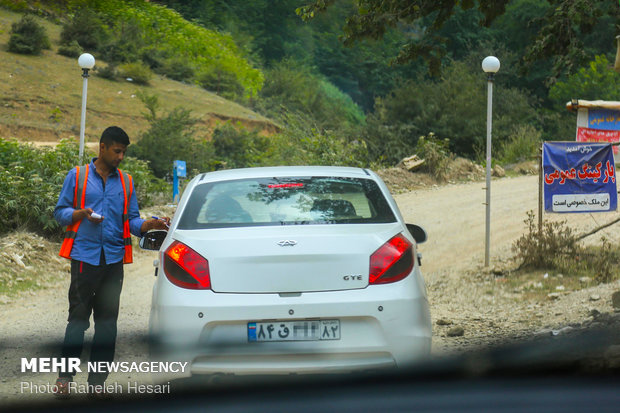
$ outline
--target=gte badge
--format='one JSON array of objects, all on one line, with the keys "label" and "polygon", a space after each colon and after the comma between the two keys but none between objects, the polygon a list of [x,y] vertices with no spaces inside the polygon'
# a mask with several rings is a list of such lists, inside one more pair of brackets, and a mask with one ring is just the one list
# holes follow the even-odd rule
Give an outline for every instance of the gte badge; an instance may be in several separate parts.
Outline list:
[{"label": "gte badge", "polygon": [[297,241],[293,240],[284,240],[277,242],[277,246],[278,245],[282,247],[289,246],[295,246],[297,243]]}]

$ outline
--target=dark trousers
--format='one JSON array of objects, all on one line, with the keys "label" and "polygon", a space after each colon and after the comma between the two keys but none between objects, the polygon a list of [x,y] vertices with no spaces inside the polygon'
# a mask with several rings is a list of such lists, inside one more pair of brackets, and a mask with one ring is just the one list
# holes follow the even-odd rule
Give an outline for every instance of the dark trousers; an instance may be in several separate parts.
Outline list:
[{"label": "dark trousers", "polygon": [[[79,261],[71,260],[71,282],[69,290],[69,314],[62,351],[62,357],[66,358],[73,357],[79,358],[82,352],[85,332],[90,325],[89,320],[92,312],[95,330],[89,358],[91,362],[104,361],[113,361],[114,357],[117,332],[117,323],[123,278],[123,261],[113,264],[104,264],[95,266]],[[88,378],[88,383],[94,385],[103,384],[107,377],[108,373],[96,373],[90,372]],[[74,373],[69,372],[59,374],[65,377],[72,377]],[[102,263],[106,263],[102,255]]]}]

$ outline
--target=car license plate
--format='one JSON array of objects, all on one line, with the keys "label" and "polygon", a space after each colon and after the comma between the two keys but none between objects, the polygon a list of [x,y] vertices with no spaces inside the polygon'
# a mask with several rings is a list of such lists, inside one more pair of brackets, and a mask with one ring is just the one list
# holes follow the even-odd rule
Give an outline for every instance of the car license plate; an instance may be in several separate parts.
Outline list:
[{"label": "car license plate", "polygon": [[248,323],[248,342],[254,342],[285,341],[307,341],[336,340],[340,340],[340,321],[335,318],[330,320],[314,320],[292,321],[252,322]]}]

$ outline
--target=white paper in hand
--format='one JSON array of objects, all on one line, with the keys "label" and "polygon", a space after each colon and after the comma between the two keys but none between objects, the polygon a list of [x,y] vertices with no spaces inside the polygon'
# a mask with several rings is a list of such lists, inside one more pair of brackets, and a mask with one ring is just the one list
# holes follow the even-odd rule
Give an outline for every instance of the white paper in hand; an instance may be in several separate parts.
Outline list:
[{"label": "white paper in hand", "polygon": [[92,218],[97,219],[101,219],[102,217],[102,216],[94,212],[91,215]]}]

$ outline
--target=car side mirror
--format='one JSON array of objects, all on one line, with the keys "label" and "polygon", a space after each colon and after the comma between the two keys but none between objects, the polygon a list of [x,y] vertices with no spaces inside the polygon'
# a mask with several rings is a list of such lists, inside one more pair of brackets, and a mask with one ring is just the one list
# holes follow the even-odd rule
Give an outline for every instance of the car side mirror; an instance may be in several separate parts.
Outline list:
[{"label": "car side mirror", "polygon": [[167,231],[163,230],[151,230],[146,233],[140,240],[139,244],[142,249],[151,250],[159,250],[163,242],[167,235]]},{"label": "car side mirror", "polygon": [[427,239],[427,234],[425,230],[421,227],[417,225],[413,224],[406,224],[406,226],[410,233],[418,244],[424,243]]}]

